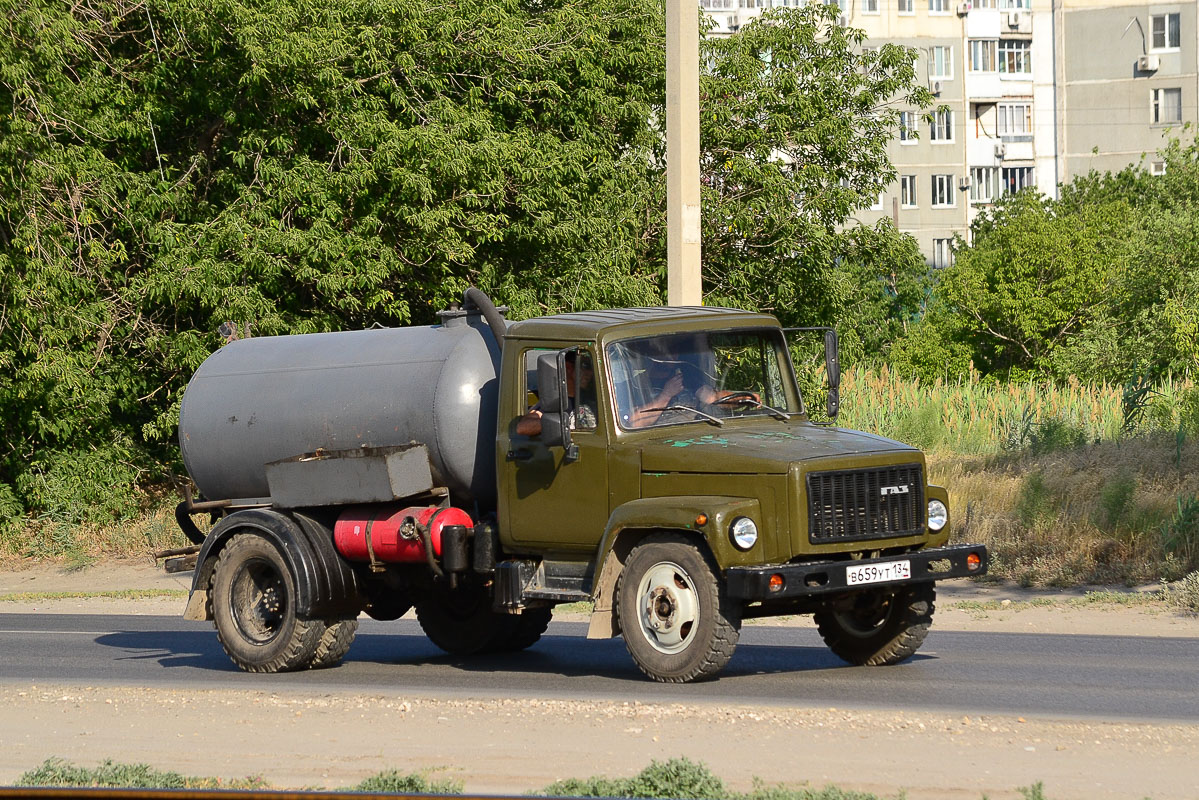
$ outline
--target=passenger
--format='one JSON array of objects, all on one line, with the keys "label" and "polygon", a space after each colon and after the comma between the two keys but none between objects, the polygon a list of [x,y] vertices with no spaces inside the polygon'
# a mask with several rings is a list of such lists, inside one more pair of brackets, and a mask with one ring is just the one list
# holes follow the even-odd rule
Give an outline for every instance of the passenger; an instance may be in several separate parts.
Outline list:
[{"label": "passenger", "polygon": [[[576,413],[575,403],[576,387],[576,368],[577,352],[571,351],[566,354],[566,382],[568,397],[568,415],[567,424],[570,429],[595,429],[597,418],[594,401],[589,402],[585,401],[580,404]],[[517,421],[516,430],[517,435],[533,437],[540,435],[542,426],[541,419],[543,412],[539,401],[523,416]],[[585,356],[583,364],[578,370],[578,385],[581,391],[586,391],[590,386],[593,379],[593,370],[589,358]]]}]

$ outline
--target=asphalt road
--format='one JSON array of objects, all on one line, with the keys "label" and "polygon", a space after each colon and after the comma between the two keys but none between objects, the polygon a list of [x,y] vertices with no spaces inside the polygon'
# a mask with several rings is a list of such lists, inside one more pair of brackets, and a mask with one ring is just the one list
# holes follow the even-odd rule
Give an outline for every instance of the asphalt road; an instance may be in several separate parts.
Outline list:
[{"label": "asphalt road", "polygon": [[717,681],[683,686],[659,685],[642,678],[619,639],[587,641],[583,623],[555,622],[542,640],[526,652],[464,659],[446,656],[429,643],[413,620],[385,623],[365,620],[344,664],[336,669],[279,675],[250,675],[237,670],[221,650],[211,625],[162,616],[0,614],[0,682],[138,686],[168,689],[241,689],[277,692],[366,692],[389,695],[572,698],[674,702],[689,701],[784,706],[792,705],[914,709],[1144,720],[1199,720],[1199,639],[932,631],[920,653],[902,665],[880,668],[848,667],[833,656],[811,628],[746,626],[732,661]]}]

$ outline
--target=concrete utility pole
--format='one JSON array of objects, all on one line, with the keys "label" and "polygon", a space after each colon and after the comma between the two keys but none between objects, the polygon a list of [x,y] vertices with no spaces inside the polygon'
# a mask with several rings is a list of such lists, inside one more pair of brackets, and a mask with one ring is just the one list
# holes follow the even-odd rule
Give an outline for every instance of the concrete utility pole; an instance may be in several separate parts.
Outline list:
[{"label": "concrete utility pole", "polygon": [[698,5],[696,0],[666,0],[667,181],[668,185],[668,283],[667,301],[670,306],[702,305],[699,152],[699,56]]}]

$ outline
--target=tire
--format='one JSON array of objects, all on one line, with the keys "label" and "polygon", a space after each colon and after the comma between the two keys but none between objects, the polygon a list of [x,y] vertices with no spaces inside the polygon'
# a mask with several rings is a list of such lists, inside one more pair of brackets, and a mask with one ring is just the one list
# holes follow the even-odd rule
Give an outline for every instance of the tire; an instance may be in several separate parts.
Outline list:
[{"label": "tire", "polygon": [[308,667],[327,627],[322,621],[301,619],[296,614],[296,594],[295,583],[285,560],[273,543],[258,534],[244,533],[234,536],[221,552],[215,568],[211,593],[213,613],[218,638],[224,650],[238,667],[249,672],[271,673],[297,670]]},{"label": "tire", "polygon": [[935,608],[935,586],[931,583],[921,583],[890,590],[875,590],[855,595],[851,607],[817,611],[814,616],[820,635],[833,653],[848,663],[863,666],[893,665],[907,659],[919,649],[928,633]]},{"label": "tire", "polygon": [[500,624],[493,636],[488,649],[498,652],[516,652],[529,648],[539,640],[546,630],[552,618],[552,607],[527,609],[519,615],[496,615],[507,616],[509,620],[507,625]]},{"label": "tire", "polygon": [[419,624],[432,643],[449,654],[460,656],[471,655],[487,650],[499,632],[508,630],[508,615],[493,613],[491,596],[486,587],[474,582],[466,582],[451,590],[444,582],[436,582],[431,591],[416,604],[416,613]]},{"label": "tire", "polygon": [[332,621],[325,629],[308,666],[313,669],[321,669],[335,666],[340,663],[348,651],[354,640],[358,627],[358,619]]},{"label": "tire", "polygon": [[702,552],[689,539],[678,535],[665,534],[648,537],[632,550],[618,580],[616,591],[618,620],[626,646],[635,663],[647,676],[659,682],[684,683],[713,677],[726,665],[733,653],[739,637],[740,607],[728,599],[713,568]]}]

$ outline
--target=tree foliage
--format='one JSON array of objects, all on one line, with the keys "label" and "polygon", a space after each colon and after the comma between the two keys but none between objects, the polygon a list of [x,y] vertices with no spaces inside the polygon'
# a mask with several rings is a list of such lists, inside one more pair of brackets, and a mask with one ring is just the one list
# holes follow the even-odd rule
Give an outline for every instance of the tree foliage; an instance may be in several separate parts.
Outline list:
[{"label": "tree foliage", "polygon": [[[838,279],[837,266],[849,264],[855,279],[867,268],[875,285],[892,272],[888,249],[902,246],[903,237],[891,228],[860,229],[852,215],[872,204],[896,175],[885,150],[897,127],[899,108],[928,107],[932,98],[926,89],[916,86],[914,51],[891,44],[863,52],[864,32],[836,24],[837,7],[818,3],[801,10],[776,8],[748,24],[736,36],[705,40],[701,61],[712,66],[701,78],[701,118],[704,296],[709,304],[768,309],[790,324],[831,323],[846,304],[845,281]],[[867,237],[876,240],[873,246],[862,247]]]},{"label": "tree foliage", "polygon": [[1156,177],[1137,164],[1114,174],[1090,173],[1064,186],[1056,202],[1030,191],[1007,197],[973,222],[969,247],[959,242],[954,264],[941,272],[929,313],[899,346],[900,368],[926,376],[964,370],[971,361],[982,373],[1003,377],[1037,374],[1121,383],[1138,375],[1186,374],[1199,362],[1199,218],[1193,213],[1199,198],[1199,141],[1186,144],[1176,140],[1160,152],[1167,172]]},{"label": "tree foliage", "polygon": [[[482,285],[520,317],[552,311],[662,302],[665,267],[663,9],[649,0],[182,0],[159,4],[143,0],[0,0],[0,425],[0,519],[28,510],[63,520],[126,513],[139,496],[133,487],[171,472],[177,406],[190,374],[219,344],[222,323],[243,336],[428,323],[470,283]],[[705,42],[702,113],[706,302],[776,310],[787,322],[831,322],[863,288],[885,307],[891,254],[911,245],[891,227],[861,228],[851,218],[893,177],[884,149],[897,121],[893,104],[927,106],[928,92],[914,88],[914,52],[890,45],[863,53],[861,33],[838,27],[828,6],[770,13],[731,39]],[[867,348],[891,334],[873,332]]]}]

